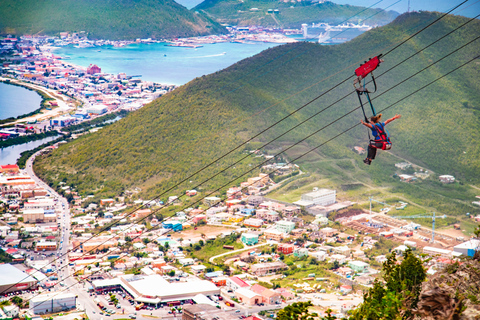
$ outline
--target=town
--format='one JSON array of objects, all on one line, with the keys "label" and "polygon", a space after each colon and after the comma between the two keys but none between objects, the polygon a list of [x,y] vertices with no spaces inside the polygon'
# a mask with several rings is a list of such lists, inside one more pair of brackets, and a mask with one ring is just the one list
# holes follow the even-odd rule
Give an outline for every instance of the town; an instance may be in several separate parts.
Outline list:
[{"label": "town", "polygon": [[[0,53],[9,57],[3,63],[0,69],[0,80],[12,84],[21,85],[44,94],[44,102],[38,113],[21,118],[16,121],[12,120],[9,126],[5,124],[0,133],[3,139],[16,137],[22,134],[30,134],[60,129],[64,127],[93,119],[105,114],[122,110],[133,111],[138,109],[162,95],[173,90],[176,86],[145,81],[122,73],[115,75],[105,73],[96,65],[91,65],[85,68],[69,64],[54,54],[52,44],[54,37],[34,37],[24,36],[20,38],[3,38],[0,43]],[[30,131],[21,130],[13,125],[22,123],[28,123]]]},{"label": "town", "polygon": [[[399,203],[377,212],[361,208],[354,203],[337,199],[335,189],[316,188],[293,203],[287,203],[268,198],[268,193],[281,185],[282,178],[302,174],[296,164],[270,162],[262,168],[263,172],[274,172],[276,183],[272,180],[272,174],[262,173],[226,190],[225,198],[211,196],[202,198],[198,190],[186,190],[183,195],[173,195],[162,200],[138,199],[135,193],[94,202],[91,196],[80,196],[73,186],[62,185],[60,195],[36,177],[31,168],[34,154],[23,171],[16,165],[1,165],[1,199],[4,205],[0,225],[5,264],[0,266],[3,276],[0,285],[5,296],[16,294],[16,304],[2,306],[4,317],[15,318],[22,312],[28,319],[46,315],[70,314],[72,319],[86,317],[99,320],[104,316],[117,316],[133,318],[166,318],[180,316],[184,319],[233,319],[274,315],[276,311],[295,301],[311,301],[322,315],[329,308],[340,318],[363,301],[363,291],[371,287],[389,253],[396,252],[400,257],[407,249],[432,256],[425,266],[431,274],[462,256],[472,256],[480,244],[478,240],[467,240],[437,232],[415,223],[389,215],[393,210],[403,210],[408,203]],[[185,206],[189,199],[201,199],[201,205],[193,207]],[[162,209],[173,208],[168,216],[164,216]],[[51,152],[51,147],[39,152]],[[400,162],[397,167],[409,167]],[[480,217],[470,217],[479,223]]]}]

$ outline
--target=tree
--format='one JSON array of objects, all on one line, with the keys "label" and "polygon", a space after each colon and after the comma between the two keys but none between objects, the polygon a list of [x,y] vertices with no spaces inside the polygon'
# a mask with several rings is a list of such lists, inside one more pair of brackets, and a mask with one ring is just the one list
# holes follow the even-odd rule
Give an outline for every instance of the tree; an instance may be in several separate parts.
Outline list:
[{"label": "tree", "polygon": [[412,251],[408,248],[405,252],[403,261],[398,265],[395,253],[392,253],[384,264],[382,269],[384,273],[384,284],[376,280],[373,286],[364,296],[364,301],[360,307],[354,310],[351,320],[360,320],[401,319],[408,320],[413,318],[412,310],[417,307],[422,282],[426,280],[426,272],[420,259],[414,255]]},{"label": "tree", "polygon": [[23,299],[22,298],[18,296],[15,296],[11,298],[11,302],[15,304],[20,307],[21,307],[22,303],[23,303]]},{"label": "tree", "polygon": [[278,320],[314,320],[315,317],[318,317],[318,314],[314,313],[310,313],[308,309],[309,307],[314,306],[310,300],[306,302],[296,302],[286,307],[278,312],[277,317]]}]

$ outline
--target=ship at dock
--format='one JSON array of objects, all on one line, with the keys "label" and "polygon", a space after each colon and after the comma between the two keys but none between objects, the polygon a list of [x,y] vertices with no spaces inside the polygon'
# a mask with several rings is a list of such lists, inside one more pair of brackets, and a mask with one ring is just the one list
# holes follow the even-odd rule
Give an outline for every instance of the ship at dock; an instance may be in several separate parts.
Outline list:
[{"label": "ship at dock", "polygon": [[320,43],[341,43],[349,41],[366,31],[370,30],[374,27],[368,25],[362,24],[362,25],[350,23],[343,24],[335,26],[332,26],[326,23],[310,24],[302,24],[302,32],[304,40],[316,40]]}]

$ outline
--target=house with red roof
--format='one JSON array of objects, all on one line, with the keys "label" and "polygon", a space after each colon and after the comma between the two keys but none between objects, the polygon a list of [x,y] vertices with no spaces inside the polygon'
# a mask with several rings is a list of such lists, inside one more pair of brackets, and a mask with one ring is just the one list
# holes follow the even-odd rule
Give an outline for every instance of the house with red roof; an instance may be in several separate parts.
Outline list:
[{"label": "house with red roof", "polygon": [[7,173],[14,174],[19,173],[19,169],[18,165],[14,164],[11,164],[7,165],[1,165],[0,168],[0,173]]},{"label": "house with red roof", "polygon": [[229,277],[226,281],[226,287],[231,289],[234,291],[238,290],[240,288],[248,288],[251,286],[248,284],[243,280],[236,276],[231,276],[233,277]]}]

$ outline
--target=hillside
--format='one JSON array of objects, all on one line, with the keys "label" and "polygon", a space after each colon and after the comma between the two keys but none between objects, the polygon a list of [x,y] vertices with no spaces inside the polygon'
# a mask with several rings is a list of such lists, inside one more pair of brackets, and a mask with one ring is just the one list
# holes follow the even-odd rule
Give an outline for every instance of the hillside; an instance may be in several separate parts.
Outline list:
[{"label": "hillside", "polygon": [[[241,26],[258,25],[266,27],[300,28],[303,23],[309,24],[322,22],[336,25],[343,22],[350,17],[356,16],[348,21],[356,24],[364,22],[371,25],[384,25],[390,22],[398,16],[397,12],[378,9],[366,9],[362,7],[347,5],[339,5],[332,2],[318,3],[313,3],[309,1],[296,2],[296,3],[268,0],[247,0],[243,1],[231,0],[206,0],[201,3],[192,9],[192,11],[204,12],[214,19],[221,23]],[[269,13],[269,9],[279,11],[276,13]]]},{"label": "hillside", "polygon": [[207,17],[190,11],[172,0],[55,0],[5,0],[0,2],[0,35],[13,34],[17,35],[28,34],[36,34],[57,35],[63,31],[74,32],[85,31],[90,39],[106,39],[115,40],[119,39],[152,38],[156,39],[226,33],[225,29]]},{"label": "hillside", "polygon": [[[254,149],[344,96],[348,96],[318,116],[282,137],[263,150],[273,155],[358,106],[358,100],[352,90],[353,72],[359,62],[388,49],[437,17],[436,13],[421,12],[402,15],[389,25],[372,30],[348,43],[334,46],[322,46],[311,43],[297,43],[272,48],[221,71],[196,79],[96,133],[88,135],[62,146],[51,155],[36,161],[35,171],[54,186],[61,181],[77,187],[82,194],[94,194],[98,197],[112,197],[135,187],[141,188],[141,195],[147,198],[156,195],[189,175],[348,77],[349,80],[246,145],[180,186],[177,191],[189,189],[240,157],[242,151]],[[295,161],[305,171],[339,184],[360,183],[365,185],[361,195],[370,194],[372,186],[391,184],[391,191],[404,196],[412,196],[425,206],[437,208],[438,212],[459,215],[467,211],[475,214],[463,185],[441,185],[435,181],[426,182],[427,191],[413,184],[400,183],[393,177],[395,160],[408,159],[440,174],[453,174],[460,181],[470,184],[480,183],[480,147],[479,62],[474,62],[397,104],[385,112],[385,119],[401,112],[403,117],[388,126],[394,143],[393,156],[382,153],[370,168],[362,163],[363,157],[350,151],[354,145],[365,146],[368,139],[366,130],[358,127]],[[463,17],[449,16],[386,56],[376,75],[379,88],[374,101],[377,110],[381,110],[478,54],[480,45],[477,41],[403,84],[398,83],[478,35],[480,22],[476,20],[384,75],[380,74],[467,20]],[[292,160],[360,121],[361,111],[357,110],[287,152],[287,157]],[[262,159],[250,157],[203,185],[204,190],[228,181]],[[458,196],[459,204],[450,200],[451,196]],[[436,195],[432,197],[429,190],[434,190]]]}]

